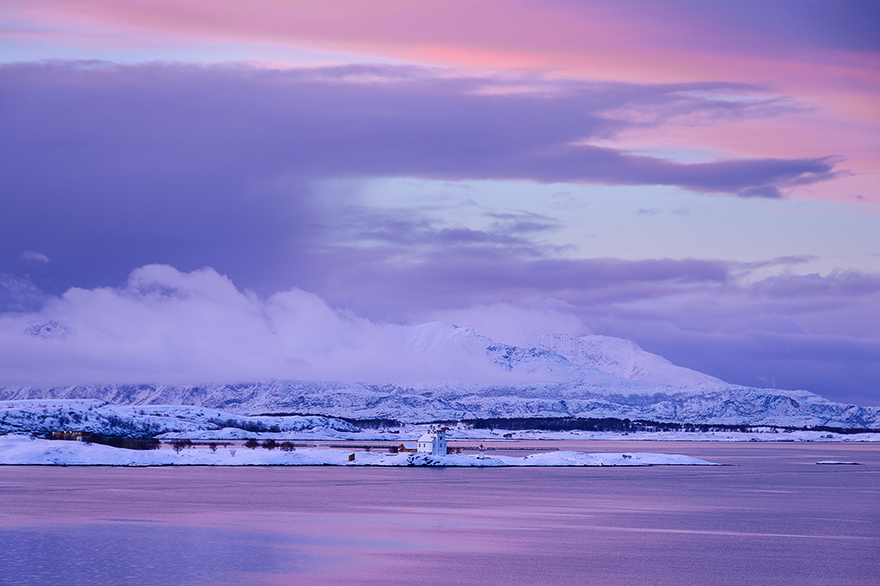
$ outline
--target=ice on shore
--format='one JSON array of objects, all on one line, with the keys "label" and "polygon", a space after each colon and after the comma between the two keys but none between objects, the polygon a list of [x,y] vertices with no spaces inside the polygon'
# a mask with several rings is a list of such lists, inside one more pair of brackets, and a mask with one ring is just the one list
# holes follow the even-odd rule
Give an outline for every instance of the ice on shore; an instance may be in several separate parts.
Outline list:
[{"label": "ice on shore", "polygon": [[536,453],[524,457],[492,455],[488,456],[453,454],[438,456],[420,453],[404,453],[396,454],[338,449],[300,448],[290,452],[275,450],[220,447],[215,451],[203,448],[184,449],[179,452],[166,448],[155,450],[133,450],[69,441],[34,439],[27,436],[0,436],[0,465],[121,466],[158,466],[181,465],[233,466],[252,465],[284,466],[323,465],[360,466],[438,466],[461,467],[522,466],[546,467],[551,466],[645,466],[668,465],[718,465],[713,463],[684,455],[651,453],[588,453],[568,451]]}]

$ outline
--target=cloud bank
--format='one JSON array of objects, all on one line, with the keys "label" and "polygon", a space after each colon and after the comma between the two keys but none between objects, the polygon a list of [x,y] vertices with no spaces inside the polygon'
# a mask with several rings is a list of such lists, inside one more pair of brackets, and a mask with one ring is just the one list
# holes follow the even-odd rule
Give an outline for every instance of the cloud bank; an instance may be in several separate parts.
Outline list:
[{"label": "cloud bank", "polygon": [[[790,186],[827,180],[836,174],[839,162],[833,157],[786,159],[739,159],[700,163],[683,163],[592,145],[590,141],[689,115],[698,119],[756,119],[797,107],[748,85],[715,83],[647,85],[550,80],[535,76],[460,77],[445,71],[396,66],[353,66],[276,71],[240,66],[136,65],[54,62],[0,66],[0,175],[8,212],[0,215],[0,260],[20,258],[24,251],[37,251],[51,262],[37,284],[57,294],[72,286],[97,286],[121,281],[132,267],[159,262],[190,270],[209,265],[250,287],[276,291],[307,280],[312,266],[308,251],[330,247],[336,235],[328,235],[317,210],[323,205],[314,185],[328,179],[402,176],[449,179],[494,179],[674,186],[698,192],[776,198]],[[482,237],[476,232],[448,231],[437,236],[451,241]],[[639,112],[637,119],[620,115],[621,111]],[[731,93],[747,95],[750,99],[730,100]],[[283,283],[277,275],[296,277]]]},{"label": "cloud bank", "polygon": [[[405,383],[452,380],[507,383],[548,380],[548,373],[510,374],[487,363],[481,349],[456,344],[430,330],[415,342],[402,337],[399,330],[333,307],[316,295],[292,288],[261,299],[252,292],[239,290],[228,278],[208,268],[186,273],[165,265],[149,265],[133,271],[124,287],[69,290],[60,297],[51,297],[40,309],[0,314],[0,384],[41,386],[89,383],[175,383],[242,382],[275,379],[322,380],[380,383]],[[880,322],[869,310],[880,302],[880,277],[854,274],[774,279],[748,286],[738,285],[732,277],[660,266],[650,278],[622,267],[597,276],[586,290],[558,288],[554,297],[500,295],[469,305],[428,311],[412,309],[407,321],[412,324],[438,320],[474,327],[476,332],[504,343],[527,344],[531,337],[548,333],[613,335],[628,338],[674,362],[732,382],[753,386],[812,390],[832,399],[874,405],[880,398],[876,384],[880,371]]]},{"label": "cloud bank", "polygon": [[[697,120],[762,117],[798,108],[773,96],[762,96],[759,88],[731,83],[653,84],[649,85],[548,80],[537,77],[464,77],[419,67],[357,66],[266,71],[242,66],[193,66],[162,64],[124,66],[96,63],[9,64],[0,68],[0,82],[4,95],[3,131],[9,139],[7,152],[28,172],[49,165],[63,179],[97,171],[98,186],[112,187],[115,174],[128,173],[145,178],[160,173],[173,181],[201,180],[210,172],[216,182],[234,180],[240,184],[263,174],[288,174],[306,178],[357,176],[415,176],[454,179],[521,179],[643,185],[674,185],[698,191],[735,194],[750,189],[816,182],[831,178],[836,162],[831,158],[749,159],[687,164],[589,145],[589,139],[606,138],[634,126],[654,126],[684,115]],[[732,101],[731,94],[750,98]]]},{"label": "cloud bank", "polygon": [[456,380],[486,382],[514,382],[534,379],[526,375],[511,375],[489,363],[485,356],[440,337],[429,344],[430,352],[408,343],[395,329],[380,326],[349,312],[332,308],[317,296],[294,288],[261,300],[251,292],[238,290],[229,279],[208,268],[184,273],[166,265],[148,265],[132,272],[127,284],[122,288],[72,289],[48,302],[39,312],[9,313],[0,316],[0,385],[61,385],[91,383],[187,383],[259,381],[276,379],[395,383]]}]

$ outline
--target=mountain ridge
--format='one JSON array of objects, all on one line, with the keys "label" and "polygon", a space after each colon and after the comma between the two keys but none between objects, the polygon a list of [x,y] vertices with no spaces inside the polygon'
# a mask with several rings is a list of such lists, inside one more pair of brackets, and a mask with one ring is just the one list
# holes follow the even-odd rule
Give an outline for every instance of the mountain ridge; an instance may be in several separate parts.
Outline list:
[{"label": "mountain ridge", "polygon": [[409,422],[509,417],[568,417],[636,419],[697,424],[804,426],[830,426],[846,428],[880,428],[880,408],[835,403],[808,391],[763,389],[730,384],[713,377],[675,365],[662,357],[646,352],[631,341],[603,336],[569,336],[558,334],[539,337],[522,346],[499,343],[470,329],[439,322],[418,326],[389,326],[408,350],[430,356],[436,352],[456,351],[482,359],[500,372],[519,373],[540,377],[534,382],[512,379],[508,382],[434,381],[407,383],[380,383],[283,380],[195,385],[144,384],[76,385],[49,387],[0,387],[0,400],[49,399],[99,399],[121,405],[192,405],[246,415],[273,412],[299,412],[357,419],[386,418]]},{"label": "mountain ridge", "polygon": [[358,419],[387,418],[408,422],[503,417],[608,417],[702,424],[806,426],[830,426],[848,428],[880,428],[880,408],[835,403],[806,391],[781,391],[728,385],[681,389],[673,387],[655,388],[650,392],[629,393],[624,389],[611,389],[576,383],[548,383],[537,385],[384,385],[299,381],[268,381],[259,383],[196,385],[93,385],[46,388],[0,387],[0,400],[53,399],[99,399],[122,405],[189,405],[221,410],[242,415],[275,412],[300,412]]}]

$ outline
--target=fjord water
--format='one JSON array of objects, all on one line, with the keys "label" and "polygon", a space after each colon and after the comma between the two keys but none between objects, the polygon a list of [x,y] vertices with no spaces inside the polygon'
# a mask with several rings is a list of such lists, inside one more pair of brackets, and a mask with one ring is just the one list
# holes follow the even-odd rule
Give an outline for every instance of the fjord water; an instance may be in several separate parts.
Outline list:
[{"label": "fjord water", "polygon": [[[880,584],[880,446],[870,444],[631,442],[565,442],[565,448],[594,452],[608,451],[680,453],[731,465],[718,467],[430,469],[210,467],[117,468],[95,467],[0,467],[0,585],[169,584],[593,584],[760,585]],[[860,462],[856,465],[816,465],[827,460]]]}]

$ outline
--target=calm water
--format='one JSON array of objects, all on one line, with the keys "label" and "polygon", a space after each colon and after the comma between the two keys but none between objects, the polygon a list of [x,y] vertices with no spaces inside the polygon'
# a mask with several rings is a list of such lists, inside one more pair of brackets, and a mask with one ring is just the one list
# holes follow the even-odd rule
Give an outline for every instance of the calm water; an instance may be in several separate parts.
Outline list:
[{"label": "calm water", "polygon": [[[880,584],[880,446],[827,444],[723,444],[638,442],[580,442],[575,450],[682,453],[732,465],[718,468],[399,469],[339,468],[102,468],[0,467],[0,585],[83,584],[554,584],[653,585]],[[856,460],[861,466],[818,466],[818,460]]]}]

